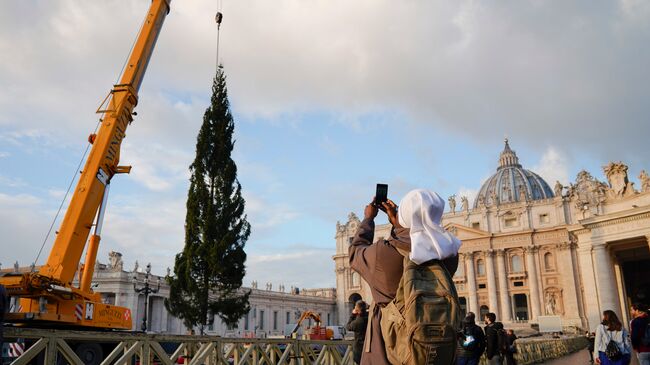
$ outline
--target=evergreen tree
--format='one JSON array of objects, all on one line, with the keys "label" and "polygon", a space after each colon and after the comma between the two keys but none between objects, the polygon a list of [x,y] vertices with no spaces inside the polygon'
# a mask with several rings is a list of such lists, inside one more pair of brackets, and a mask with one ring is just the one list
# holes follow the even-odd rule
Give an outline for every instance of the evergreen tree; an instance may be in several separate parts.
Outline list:
[{"label": "evergreen tree", "polygon": [[206,325],[211,324],[215,316],[219,316],[227,326],[233,327],[241,317],[249,311],[249,293],[241,290],[245,269],[246,254],[243,249],[250,233],[250,226],[244,213],[245,202],[241,194],[241,186],[238,181],[236,165],[232,159],[234,123],[229,107],[225,76],[220,66],[213,82],[211,104],[205,111],[203,122],[197,138],[195,161],[190,165],[191,177],[186,206],[185,237],[185,248],[175,257],[174,276],[167,279],[170,285],[170,298],[164,302],[168,310],[174,315],[182,319],[188,328],[199,327],[202,334]]}]

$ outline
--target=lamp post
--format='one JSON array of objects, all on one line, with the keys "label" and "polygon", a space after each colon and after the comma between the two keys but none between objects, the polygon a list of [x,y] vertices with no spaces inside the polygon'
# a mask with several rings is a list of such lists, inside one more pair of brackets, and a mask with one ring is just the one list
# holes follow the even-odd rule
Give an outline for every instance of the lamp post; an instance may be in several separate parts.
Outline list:
[{"label": "lamp post", "polygon": [[159,292],[161,281],[159,276],[157,283],[157,287],[153,288],[150,284],[150,279],[151,265],[149,262],[146,267],[146,273],[144,279],[144,283],[143,287],[139,288],[137,287],[138,281],[138,276],[137,271],[134,270],[133,275],[133,285],[135,293],[140,293],[144,294],[144,313],[141,328],[142,332],[146,332],[147,328],[148,299],[148,295]]}]

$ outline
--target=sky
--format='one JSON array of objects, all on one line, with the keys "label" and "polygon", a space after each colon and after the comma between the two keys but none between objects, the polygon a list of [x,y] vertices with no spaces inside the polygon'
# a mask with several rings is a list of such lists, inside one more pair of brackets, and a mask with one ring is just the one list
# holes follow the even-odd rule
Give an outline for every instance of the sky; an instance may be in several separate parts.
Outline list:
[{"label": "sky", "polygon": [[[184,245],[185,202],[197,133],[209,102],[216,63],[216,11],[224,13],[220,37],[219,62],[223,64],[236,128],[234,157],[253,231],[245,247],[248,255],[245,286],[253,280],[306,288],[334,287],[335,222],[345,222],[350,211],[361,215],[378,182],[389,184],[389,197],[396,201],[412,188],[428,188],[445,197],[453,194],[474,197],[482,182],[495,171],[506,135],[524,167],[537,172],[552,186],[557,179],[567,185],[584,168],[603,181],[602,166],[611,160],[627,162],[633,182],[642,169],[650,170],[650,105],[648,98],[650,47],[650,2],[639,0],[554,2],[541,1],[493,2],[477,1],[291,0],[188,0],[173,1],[140,90],[136,117],[122,146],[121,164],[134,166],[131,174],[113,178],[98,259],[107,263],[110,250],[122,252],[127,270],[151,261],[154,273],[164,274]],[[95,111],[116,80],[151,1],[141,0],[72,1],[1,1],[0,11],[0,263],[6,268],[18,260],[22,267],[34,262],[43,244],[37,265],[46,261],[53,237],[45,238],[99,118]]]}]

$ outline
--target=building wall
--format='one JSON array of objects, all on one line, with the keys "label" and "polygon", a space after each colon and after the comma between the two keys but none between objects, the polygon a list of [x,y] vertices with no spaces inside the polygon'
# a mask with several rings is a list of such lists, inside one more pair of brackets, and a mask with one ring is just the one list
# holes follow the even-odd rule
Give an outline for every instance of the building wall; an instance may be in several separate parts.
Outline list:
[{"label": "building wall", "polygon": [[[565,326],[594,329],[599,322],[603,310],[612,309],[625,319],[631,298],[625,291],[625,280],[621,267],[625,260],[635,259],[625,256],[626,250],[638,250],[643,257],[650,255],[650,180],[644,172],[639,176],[640,189],[636,190],[627,175],[627,166],[621,163],[611,163],[603,168],[608,182],[599,181],[583,170],[579,173],[575,182],[566,187],[556,186],[556,197],[548,199],[489,205],[480,204],[477,208],[462,207],[460,211],[446,212],[443,217],[443,226],[461,239],[460,266],[454,278],[459,295],[466,304],[468,310],[477,313],[487,310],[495,313],[504,322],[537,322],[543,315],[560,315]],[[360,221],[355,214],[351,214],[345,224],[337,223],[336,243],[337,291],[340,321],[350,310],[349,297],[358,292],[366,301],[372,301],[367,285],[352,287],[348,285],[353,274],[349,267],[348,247]],[[375,238],[388,236],[390,225],[376,226]],[[515,301],[524,298],[526,317],[515,311]]]},{"label": "building wall", "polygon": [[[217,316],[213,325],[208,327],[206,332],[211,335],[232,336],[252,336],[263,337],[283,334],[287,320],[287,312],[291,323],[295,323],[302,312],[308,310],[319,313],[324,325],[338,325],[336,298],[336,289],[330,288],[301,290],[294,288],[287,291],[281,286],[274,290],[272,284],[267,284],[265,289],[258,289],[255,281],[250,287],[241,289],[252,291],[249,300],[251,311],[240,320],[238,326],[229,330]],[[104,302],[127,307],[131,309],[133,321],[133,330],[140,330],[144,313],[144,295],[136,293],[133,286],[134,271],[126,271],[122,269],[121,260],[106,264],[97,264],[93,282],[97,285],[95,290],[101,293]],[[184,334],[188,332],[182,321],[168,313],[164,305],[164,299],[169,296],[169,287],[162,276],[150,275],[150,285],[156,288],[160,279],[160,288],[158,292],[150,295],[148,301],[148,331],[159,333]],[[135,273],[138,288],[142,287],[145,275],[140,268]]]}]

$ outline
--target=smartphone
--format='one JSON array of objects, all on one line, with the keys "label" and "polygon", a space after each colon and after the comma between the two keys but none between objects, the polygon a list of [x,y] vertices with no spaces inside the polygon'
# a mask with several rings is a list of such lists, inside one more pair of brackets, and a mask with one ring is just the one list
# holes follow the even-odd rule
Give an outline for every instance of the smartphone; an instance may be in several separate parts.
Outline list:
[{"label": "smartphone", "polygon": [[380,204],[387,201],[388,188],[388,185],[386,184],[379,184],[379,182],[376,186],[375,203],[376,204],[380,206],[382,205]]}]

